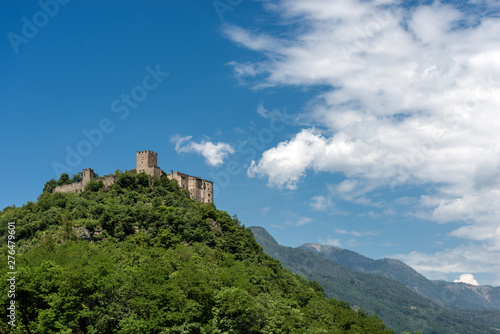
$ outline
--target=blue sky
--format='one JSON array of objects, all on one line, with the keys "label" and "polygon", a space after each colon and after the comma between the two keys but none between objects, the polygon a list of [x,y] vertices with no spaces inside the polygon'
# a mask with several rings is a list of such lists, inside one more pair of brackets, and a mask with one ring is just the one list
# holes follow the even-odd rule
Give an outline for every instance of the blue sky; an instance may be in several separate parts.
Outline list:
[{"label": "blue sky", "polygon": [[176,170],[215,181],[217,207],[237,215],[246,226],[263,225],[280,243],[293,247],[310,241],[347,248],[373,258],[392,257],[403,260],[431,279],[456,280],[461,274],[472,274],[480,284],[500,285],[500,121],[499,0],[429,2],[306,0],[253,1],[247,0],[115,2],[41,1],[1,1],[0,6],[2,73],[0,80],[2,171],[0,175],[0,208],[35,201],[46,181],[66,172],[71,175],[91,166],[99,175],[135,168],[135,151],[148,149],[158,152],[159,165],[164,171]]}]

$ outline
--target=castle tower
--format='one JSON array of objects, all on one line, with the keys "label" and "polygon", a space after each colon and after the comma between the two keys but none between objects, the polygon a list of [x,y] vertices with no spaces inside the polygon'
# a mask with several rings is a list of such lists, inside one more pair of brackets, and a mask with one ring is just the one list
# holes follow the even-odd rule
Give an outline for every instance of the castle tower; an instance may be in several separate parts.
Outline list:
[{"label": "castle tower", "polygon": [[144,151],[137,151],[136,156],[136,172],[139,173],[144,172],[151,177],[155,176],[159,178],[162,173],[160,167],[157,166],[157,153],[149,150]]},{"label": "castle tower", "polygon": [[82,182],[84,186],[88,182],[95,177],[95,174],[92,168],[87,168],[89,169],[83,169],[82,174]]}]

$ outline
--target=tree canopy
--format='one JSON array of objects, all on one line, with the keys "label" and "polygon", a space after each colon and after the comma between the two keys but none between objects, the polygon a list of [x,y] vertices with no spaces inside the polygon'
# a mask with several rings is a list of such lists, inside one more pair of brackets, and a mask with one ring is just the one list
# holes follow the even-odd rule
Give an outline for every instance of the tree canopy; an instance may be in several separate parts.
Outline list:
[{"label": "tree canopy", "polygon": [[[140,173],[117,173],[117,182],[107,189],[96,182],[79,194],[43,192],[36,202],[29,202],[21,207],[7,207],[0,214],[0,245],[2,254],[7,254],[7,222],[16,222],[16,302],[17,312],[15,328],[7,324],[6,310],[9,300],[6,293],[0,294],[0,332],[13,333],[373,333],[392,333],[376,315],[371,316],[362,311],[353,311],[347,303],[326,298],[320,286],[284,269],[278,261],[267,256],[256,242],[251,231],[226,212],[216,209],[215,205],[195,202],[175,182],[166,178],[154,179],[151,184]],[[1,256],[1,265],[4,278],[0,282],[1,291],[8,290],[6,256]]]}]

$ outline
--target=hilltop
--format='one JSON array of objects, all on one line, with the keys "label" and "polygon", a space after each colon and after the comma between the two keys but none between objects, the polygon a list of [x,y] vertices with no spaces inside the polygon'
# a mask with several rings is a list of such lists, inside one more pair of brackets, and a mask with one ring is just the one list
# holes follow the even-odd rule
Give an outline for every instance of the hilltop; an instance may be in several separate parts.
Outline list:
[{"label": "hilltop", "polygon": [[[16,275],[15,298],[17,312],[14,327],[7,324],[6,309],[10,301],[6,293],[0,294],[0,332],[11,333],[299,333],[392,333],[376,315],[371,316],[362,310],[354,311],[344,302],[326,298],[322,287],[314,281],[309,281],[283,268],[278,261],[265,254],[249,230],[235,217],[217,209],[213,203],[204,203],[191,199],[188,191],[178,186],[175,180],[164,177],[150,179],[145,173],[115,172],[115,183],[103,188],[98,181],[90,180],[81,192],[43,192],[36,202],[29,202],[21,207],[7,207],[0,213],[0,246],[2,254],[7,254],[7,222],[15,222]],[[5,292],[9,287],[6,279],[7,257],[1,256],[2,277],[0,288]]]}]

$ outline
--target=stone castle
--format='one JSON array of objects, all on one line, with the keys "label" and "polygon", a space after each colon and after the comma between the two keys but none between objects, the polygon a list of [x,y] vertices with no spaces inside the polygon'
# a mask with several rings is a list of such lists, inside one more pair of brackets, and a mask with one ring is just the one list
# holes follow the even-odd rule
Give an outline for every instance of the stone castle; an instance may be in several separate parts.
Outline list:
[{"label": "stone castle", "polygon": [[[157,153],[149,150],[144,151],[138,151],[136,154],[136,173],[145,172],[151,179],[165,177],[177,180],[179,186],[189,191],[190,197],[198,202],[207,203],[213,203],[213,182],[196,177],[184,173],[169,171],[171,172],[168,176],[157,165]],[[83,169],[81,182],[57,186],[54,188],[53,192],[63,192],[61,193],[73,192],[77,193],[83,191],[86,184],[91,180],[101,180],[106,188],[115,183],[117,178],[115,175],[111,175],[97,178],[92,168],[87,169]]]}]

